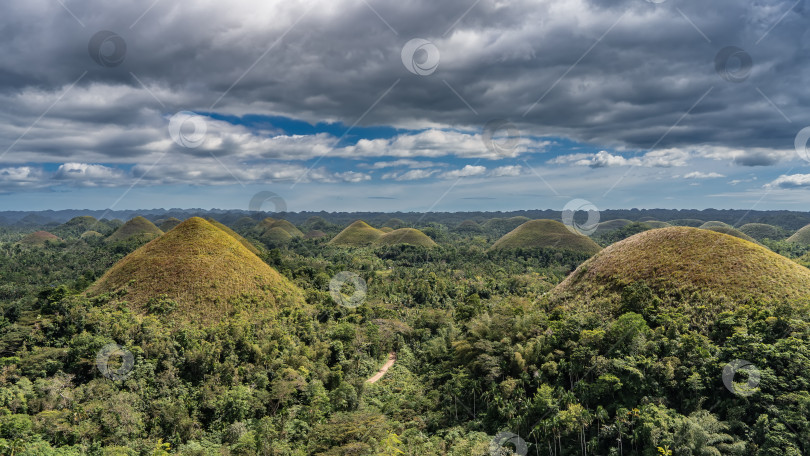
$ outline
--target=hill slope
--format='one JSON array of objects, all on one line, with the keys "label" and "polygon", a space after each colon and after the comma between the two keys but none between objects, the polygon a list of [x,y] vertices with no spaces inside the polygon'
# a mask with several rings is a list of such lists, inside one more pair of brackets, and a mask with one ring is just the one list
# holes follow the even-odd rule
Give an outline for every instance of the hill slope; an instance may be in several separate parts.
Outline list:
[{"label": "hill slope", "polygon": [[806,225],[800,229],[794,234],[787,238],[787,241],[798,244],[804,246],[810,246],[810,225]]},{"label": "hill slope", "polygon": [[335,245],[356,247],[369,245],[373,243],[383,235],[383,232],[372,227],[362,220],[357,220],[348,226],[332,239],[329,243]]},{"label": "hill slope", "polygon": [[588,237],[574,233],[567,229],[565,225],[557,221],[544,219],[525,222],[499,239],[491,248],[492,250],[522,248],[532,248],[543,247],[560,249],[592,254],[598,252],[602,248]]},{"label": "hill slope", "polygon": [[784,236],[784,230],[776,226],[762,223],[749,223],[742,225],[739,229],[739,231],[757,240],[769,239],[776,240],[782,239]]},{"label": "hill slope", "polygon": [[58,242],[62,240],[53,234],[46,231],[37,231],[27,235],[20,240],[19,244],[31,246],[44,246],[48,242]]},{"label": "hill slope", "polygon": [[185,221],[166,234],[141,247],[118,262],[87,290],[87,295],[92,296],[126,290],[123,300],[138,313],[153,311],[154,299],[163,296],[175,302],[177,306],[168,313],[169,318],[184,321],[206,322],[219,320],[227,315],[233,307],[231,300],[243,296],[257,299],[254,305],[260,307],[276,307],[282,305],[303,305],[304,301],[301,290],[265,263],[230,235],[199,217],[194,217]]},{"label": "hill slope", "polygon": [[733,236],[751,242],[758,243],[755,239],[740,231],[734,228],[730,227],[709,227],[708,230],[725,234]]},{"label": "hill slope", "polygon": [[238,241],[250,251],[257,255],[261,253],[258,248],[242,236],[231,229],[227,226],[212,218],[207,219],[207,221],[216,227],[220,229],[231,236]]},{"label": "hill slope", "polygon": [[152,238],[157,237],[163,234],[163,232],[149,220],[141,216],[137,216],[122,225],[114,232],[105,239],[110,242],[126,240],[135,236],[141,236],[145,238]]},{"label": "hill slope", "polygon": [[407,244],[428,247],[433,247],[437,245],[433,240],[418,229],[410,228],[400,228],[384,234],[375,241],[375,244],[384,245],[390,245]]},{"label": "hill slope", "polygon": [[[581,265],[551,292],[551,299],[565,302],[572,306],[589,306],[596,309],[616,311],[625,287],[641,280],[661,299],[675,303],[687,301],[695,292],[702,296],[696,300],[703,305],[708,302],[723,302],[728,306],[754,298],[764,301],[810,297],[810,270],[799,265],[759,245],[713,231],[686,227],[672,227],[643,232],[609,246]],[[691,311],[694,306],[684,306],[684,311]]]}]

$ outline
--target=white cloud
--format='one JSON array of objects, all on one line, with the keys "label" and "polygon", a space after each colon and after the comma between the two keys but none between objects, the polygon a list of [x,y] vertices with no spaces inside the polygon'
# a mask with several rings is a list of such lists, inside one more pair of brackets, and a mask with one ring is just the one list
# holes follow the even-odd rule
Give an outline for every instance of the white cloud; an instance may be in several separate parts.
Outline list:
[{"label": "white cloud", "polygon": [[408,181],[413,180],[424,179],[429,177],[439,171],[435,169],[430,170],[424,169],[415,169],[402,173],[393,172],[384,174],[380,179],[386,180],[393,179],[399,181]]},{"label": "white cloud", "polygon": [[523,173],[523,167],[518,165],[510,165],[506,166],[503,166],[492,169],[489,173],[490,176],[495,177],[518,176]]},{"label": "white cloud", "polygon": [[725,175],[719,173],[713,172],[706,172],[694,171],[684,175],[683,178],[688,179],[701,179],[718,178],[725,177]]},{"label": "white cloud", "polygon": [[485,166],[469,165],[465,165],[463,168],[456,170],[449,171],[441,174],[440,177],[448,179],[458,178],[465,177],[477,176],[481,175],[485,173],[487,169]]},{"label": "white cloud", "polygon": [[810,187],[810,174],[794,174],[792,175],[782,175],[770,183],[764,185],[765,188],[772,188],[788,189]]}]

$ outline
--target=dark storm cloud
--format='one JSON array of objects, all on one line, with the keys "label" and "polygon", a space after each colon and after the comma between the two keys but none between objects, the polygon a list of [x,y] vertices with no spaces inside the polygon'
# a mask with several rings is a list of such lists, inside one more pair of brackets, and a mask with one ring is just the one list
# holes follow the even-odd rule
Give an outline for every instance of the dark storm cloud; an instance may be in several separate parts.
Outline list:
[{"label": "dark storm cloud", "polygon": [[[434,126],[476,130],[495,117],[509,119],[527,134],[564,136],[606,147],[635,149],[707,146],[788,150],[798,129],[810,124],[808,75],[808,11],[803,2],[772,0],[753,2],[691,0],[656,4],[645,1],[516,1],[468,0],[393,2],[361,1],[200,3],[184,2],[147,2],[65,1],[66,9],[52,1],[13,2],[0,20],[0,94],[4,108],[0,136],[7,149],[60,95],[64,96],[13,150],[38,162],[63,155],[100,161],[105,157],[128,162],[167,149],[166,118],[178,110],[272,114],[317,121],[334,120],[353,125],[375,104],[359,124],[423,128]],[[427,77],[410,74],[401,63],[401,47],[415,36],[433,42],[441,54],[438,69]],[[722,47],[737,45],[751,56],[753,67],[743,83],[728,82],[715,72],[715,58]],[[119,66],[102,66],[93,61],[87,47],[91,37],[100,30],[110,30],[126,41],[126,53]],[[760,155],[736,164],[764,166],[773,155]],[[239,143],[224,143],[222,151],[238,149]],[[180,151],[189,155],[206,155],[204,151]]]}]

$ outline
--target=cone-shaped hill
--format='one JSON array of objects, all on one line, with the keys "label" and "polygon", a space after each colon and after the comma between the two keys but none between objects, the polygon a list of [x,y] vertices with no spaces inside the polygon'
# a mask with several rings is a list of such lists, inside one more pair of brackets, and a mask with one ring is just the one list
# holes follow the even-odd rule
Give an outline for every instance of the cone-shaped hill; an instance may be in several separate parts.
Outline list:
[{"label": "cone-shaped hill", "polygon": [[114,232],[105,239],[110,242],[126,240],[137,236],[145,239],[149,239],[160,236],[164,233],[149,220],[141,216],[137,216],[122,225]]},{"label": "cone-shaped hill", "polygon": [[232,236],[199,217],[192,217],[162,236],[137,249],[118,262],[87,290],[88,296],[125,291],[121,299],[138,313],[154,312],[157,304],[165,314],[165,301],[173,301],[166,316],[177,321],[202,323],[215,322],[229,314],[235,298],[246,298],[241,302],[265,308],[304,305],[303,292],[256,256]]},{"label": "cone-shaped hill", "polygon": [[53,229],[53,234],[64,237],[77,237],[87,231],[97,231],[107,229],[107,225],[90,216],[77,216]]},{"label": "cone-shaped hill", "polygon": [[320,239],[326,236],[326,233],[320,230],[311,230],[305,234],[305,238],[308,239]]},{"label": "cone-shaped hill", "polygon": [[787,241],[798,244],[804,246],[810,246],[810,225],[806,225],[800,229],[794,234],[787,238]]},{"label": "cone-shaped hill", "polygon": [[393,228],[386,226],[382,226],[384,227],[379,228],[380,231],[384,233],[389,233],[395,230]]},{"label": "cone-shaped hill", "polygon": [[596,228],[594,234],[599,234],[603,233],[617,230],[622,228],[634,222],[625,219],[613,219],[615,220],[610,220],[599,223]]},{"label": "cone-shaped hill", "polygon": [[169,218],[164,220],[161,220],[158,226],[164,233],[169,231],[181,223],[182,221],[174,217]]},{"label": "cone-shaped hill", "polygon": [[759,241],[765,239],[779,240],[785,238],[784,230],[781,228],[773,225],[761,223],[749,223],[742,225],[739,229],[739,231]]},{"label": "cone-shaped hill", "polygon": [[279,220],[273,219],[268,217],[263,220],[256,226],[260,237],[264,237],[271,229],[278,228],[284,230],[292,237],[303,237],[304,235],[297,227],[288,221],[283,219]]},{"label": "cone-shaped hill", "polygon": [[385,233],[372,227],[362,220],[358,220],[349,225],[330,241],[329,243],[334,245],[355,247],[371,245]]},{"label": "cone-shaped hill", "polygon": [[589,254],[593,254],[601,250],[600,246],[586,236],[574,233],[561,223],[553,220],[542,219],[525,222],[499,239],[490,249],[498,250],[522,248],[527,249],[540,247],[574,251]]},{"label": "cone-shaped hill", "polygon": [[732,228],[732,226],[724,222],[718,221],[707,221],[698,227],[704,229],[720,227],[727,228]]},{"label": "cone-shaped hill", "polygon": [[733,236],[751,242],[758,243],[755,239],[736,229],[731,227],[725,227],[720,226],[716,227],[710,227],[705,229]]},{"label": "cone-shaped hill", "polygon": [[238,241],[250,251],[256,255],[260,254],[260,250],[254,245],[246,239],[237,233],[227,226],[216,220],[212,218],[207,219],[207,221],[216,227],[220,229],[230,235]]},{"label": "cone-shaped hill", "polygon": [[703,220],[695,219],[676,219],[668,221],[669,224],[673,226],[699,227],[705,223]]},{"label": "cone-shaped hill", "polygon": [[[807,298],[810,294],[810,270],[759,245],[713,231],[688,227],[671,227],[643,232],[609,246],[582,264],[550,293],[550,299],[567,307],[614,314],[629,310],[639,313],[640,309],[621,309],[627,302],[628,292],[642,286],[655,296],[645,296],[637,300],[640,307],[677,306],[683,313],[709,312],[714,313],[731,309],[753,298],[765,302]],[[654,297],[662,300],[656,305]]]},{"label": "cone-shaped hill", "polygon": [[394,245],[405,244],[428,247],[433,247],[437,245],[433,240],[418,229],[410,228],[400,228],[384,234],[375,241],[375,244],[384,245]]},{"label": "cone-shaped hill", "polygon": [[483,228],[479,224],[474,221],[470,220],[465,220],[459,224],[455,229],[456,232],[468,234],[483,232]]},{"label": "cone-shaped hill", "polygon": [[403,228],[407,227],[407,224],[402,220],[398,218],[391,218],[385,222],[384,227],[389,227],[395,229]]},{"label": "cone-shaped hill", "polygon": [[44,246],[48,242],[58,242],[62,240],[53,234],[46,231],[36,231],[36,232],[28,234],[19,241],[19,244],[30,246]]},{"label": "cone-shaped hill", "polygon": [[667,227],[671,226],[669,223],[661,221],[655,220],[646,220],[642,222],[640,222],[654,229]]}]

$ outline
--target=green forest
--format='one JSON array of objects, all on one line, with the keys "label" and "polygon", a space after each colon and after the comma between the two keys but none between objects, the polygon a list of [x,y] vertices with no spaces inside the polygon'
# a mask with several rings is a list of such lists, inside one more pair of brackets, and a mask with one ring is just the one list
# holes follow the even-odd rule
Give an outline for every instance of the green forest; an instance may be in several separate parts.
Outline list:
[{"label": "green forest", "polygon": [[270,213],[238,218],[170,220],[157,214],[126,221],[77,217],[59,225],[4,225],[0,232],[0,455],[245,455],[642,455],[646,456],[801,455],[810,451],[810,228],[803,232],[793,219],[736,225],[694,219],[605,221],[588,237],[568,229],[558,221],[496,216],[478,220],[362,221],[317,216],[292,222]]}]

